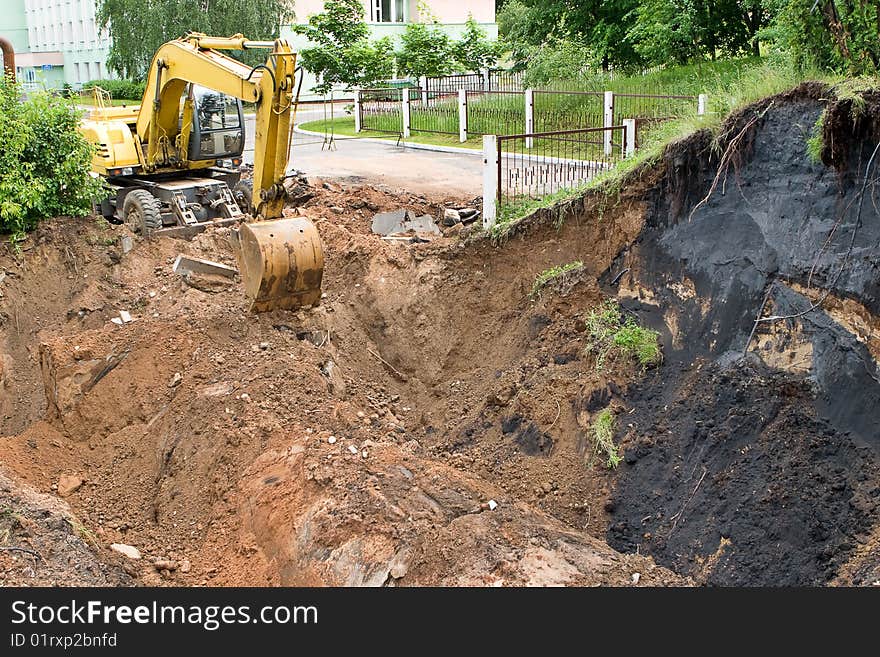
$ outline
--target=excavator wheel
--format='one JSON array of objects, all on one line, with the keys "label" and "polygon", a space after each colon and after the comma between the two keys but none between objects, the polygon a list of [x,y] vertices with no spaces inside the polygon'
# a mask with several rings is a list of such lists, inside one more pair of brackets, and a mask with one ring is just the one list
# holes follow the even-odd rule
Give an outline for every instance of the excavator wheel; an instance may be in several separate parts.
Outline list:
[{"label": "excavator wheel", "polygon": [[127,193],[123,206],[123,215],[125,223],[136,233],[146,235],[151,231],[162,227],[160,202],[147,190],[138,189]]},{"label": "excavator wheel", "polygon": [[320,236],[312,223],[303,218],[286,218],[242,224],[233,238],[246,296],[251,303],[251,312],[264,312],[279,309],[296,309],[304,306],[315,305],[320,301],[324,262]]}]

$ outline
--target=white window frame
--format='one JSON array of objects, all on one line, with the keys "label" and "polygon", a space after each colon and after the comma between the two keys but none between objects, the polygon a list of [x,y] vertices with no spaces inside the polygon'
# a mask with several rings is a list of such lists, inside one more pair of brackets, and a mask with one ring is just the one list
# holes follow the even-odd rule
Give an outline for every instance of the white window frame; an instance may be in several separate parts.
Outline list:
[{"label": "white window frame", "polygon": [[403,24],[406,20],[405,6],[408,0],[389,0],[391,15],[392,17],[401,16],[400,22],[395,18],[392,20],[384,20],[382,9],[382,0],[373,0],[371,6],[371,18],[373,23],[378,23]]}]

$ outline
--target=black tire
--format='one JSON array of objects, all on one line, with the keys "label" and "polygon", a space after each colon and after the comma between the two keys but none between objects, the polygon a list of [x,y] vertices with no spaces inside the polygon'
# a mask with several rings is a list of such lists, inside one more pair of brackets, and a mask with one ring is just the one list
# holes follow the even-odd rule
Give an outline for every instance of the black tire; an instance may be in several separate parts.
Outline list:
[{"label": "black tire", "polygon": [[241,180],[233,187],[233,196],[241,211],[247,214],[253,214],[253,179],[247,179]]},{"label": "black tire", "polygon": [[125,223],[136,233],[145,235],[162,227],[161,212],[161,203],[148,191],[139,189],[130,192],[126,195],[123,207],[123,215]]}]

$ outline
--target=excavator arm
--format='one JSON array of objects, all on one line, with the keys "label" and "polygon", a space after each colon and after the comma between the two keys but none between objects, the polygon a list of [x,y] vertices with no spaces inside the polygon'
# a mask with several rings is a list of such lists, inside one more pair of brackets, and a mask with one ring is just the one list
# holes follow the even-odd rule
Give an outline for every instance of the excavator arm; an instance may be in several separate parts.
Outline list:
[{"label": "excavator arm", "polygon": [[[283,183],[287,170],[294,97],[295,54],[285,40],[279,39],[271,42],[251,41],[239,35],[224,39],[192,33],[184,38],[166,43],[157,51],[150,68],[145,93],[136,124],[136,145],[146,173],[189,167],[188,142],[194,119],[193,99],[187,96],[181,113],[181,98],[190,83],[256,104],[256,120],[252,203],[255,222],[242,224],[233,234],[232,240],[239,263],[245,291],[254,312],[297,308],[316,304],[320,301],[323,270],[323,254],[319,235],[312,223],[303,218],[282,218],[285,195]],[[218,51],[247,49],[270,49],[266,63],[252,68]]]},{"label": "excavator arm", "polygon": [[[238,34],[229,38],[208,37],[200,34],[191,34],[184,38],[166,43],[156,52],[149,70],[146,88],[136,126],[145,172],[171,167],[186,168],[188,164],[188,141],[193,118],[191,101],[186,99],[181,122],[180,100],[190,82],[257,105],[254,159],[253,202],[256,217],[267,219],[280,217],[284,200],[282,183],[287,170],[294,88],[296,55],[285,40],[265,41],[251,41]],[[223,50],[248,50],[253,49],[270,50],[266,63],[253,68],[219,52]]]}]

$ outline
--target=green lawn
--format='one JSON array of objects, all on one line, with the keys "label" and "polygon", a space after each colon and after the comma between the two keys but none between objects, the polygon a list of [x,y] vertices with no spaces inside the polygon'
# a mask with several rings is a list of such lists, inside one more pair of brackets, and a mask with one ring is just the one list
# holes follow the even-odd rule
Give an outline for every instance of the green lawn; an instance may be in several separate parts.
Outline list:
[{"label": "green lawn", "polygon": [[[335,135],[342,137],[365,138],[377,138],[396,142],[399,136],[395,133],[378,132],[366,130],[359,133],[355,132],[353,115],[326,120],[322,119],[305,123],[298,125],[302,129],[321,133],[333,131]],[[407,143],[415,143],[431,145],[460,147],[478,150],[482,148],[482,136],[476,136],[463,143],[459,142],[458,135],[453,135],[413,132],[411,138],[407,139]]]}]

